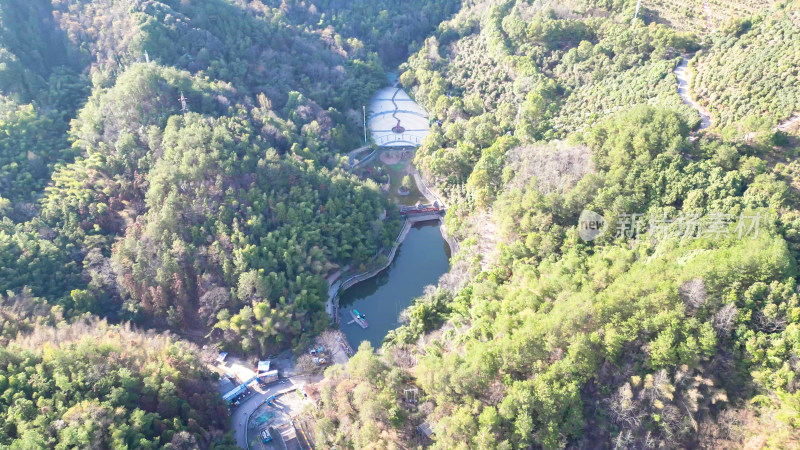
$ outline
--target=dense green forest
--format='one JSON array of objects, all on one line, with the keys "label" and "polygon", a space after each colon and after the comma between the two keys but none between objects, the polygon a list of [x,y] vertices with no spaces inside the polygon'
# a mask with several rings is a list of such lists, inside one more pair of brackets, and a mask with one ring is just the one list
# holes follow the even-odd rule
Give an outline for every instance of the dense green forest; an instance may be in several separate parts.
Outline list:
[{"label": "dense green forest", "polygon": [[[25,289],[61,307],[68,318],[88,311],[106,317],[203,335],[212,332],[235,348],[265,354],[268,347],[299,345],[327,326],[325,274],[340,265],[363,265],[396,235],[399,225],[394,212],[373,183],[361,181],[345,172],[340,152],[359,146],[360,107],[384,81],[383,60],[399,59],[415,36],[428,34],[454,5],[420,11],[393,6],[391,19],[383,9],[374,11],[374,31],[347,19],[359,5],[204,2],[41,1],[3,3],[3,130],[0,140],[1,292]],[[402,48],[386,48],[377,37],[399,18],[407,27]]]},{"label": "dense green forest", "polygon": [[481,149],[490,147],[498,135],[509,134],[530,141],[562,138],[577,130],[582,130],[609,114],[640,104],[669,106],[683,112],[691,123],[697,119],[696,112],[682,105],[675,91],[675,79],[671,72],[680,53],[696,47],[690,35],[678,33],[662,25],[654,24],[633,27],[590,14],[584,17],[561,19],[555,11],[524,2],[491,3],[482,13],[481,27],[476,28],[477,13],[469,9],[462,11],[457,18],[440,26],[440,33],[428,39],[422,49],[409,60],[401,77],[403,84],[414,89],[416,98],[442,121],[419,151],[416,160],[428,175],[451,186],[466,183],[473,167],[482,156]]},{"label": "dense green forest", "polygon": [[[330,324],[323,307],[329,293],[324,275],[342,265],[358,266],[370,262],[379,249],[393,241],[400,226],[396,213],[374,183],[350,176],[340,153],[360,145],[360,107],[385,80],[383,61],[401,61],[417,36],[426,36],[456,5],[426,6],[425,12],[387,2],[370,19],[376,30],[349,21],[358,5],[208,1],[8,1],[0,3],[0,327],[4,350],[0,381],[3,424],[0,445],[23,447],[206,448],[224,444],[226,409],[219,406],[217,389],[196,350],[176,341],[87,319],[87,314],[146,328],[170,329],[199,340],[206,335],[225,348],[261,355],[286,347],[301,347]],[[406,24],[398,48],[380,39],[394,19]]]},{"label": "dense green forest", "polygon": [[[358,39],[357,45],[377,52],[382,62],[390,68],[402,62],[407,58],[408,54],[417,49],[426,36],[444,20],[458,9],[459,2],[455,0],[428,1],[424,0],[407,0],[400,2],[357,0],[322,0],[300,1],[294,0],[289,2],[281,2],[282,8],[286,5],[288,18],[299,24],[315,24],[329,32],[336,29],[340,34]],[[356,42],[348,40],[348,45]]]},{"label": "dense green forest", "polygon": [[[331,366],[319,386],[311,433],[319,448],[790,448],[799,444],[800,254],[800,165],[798,155],[798,36],[800,9],[797,1],[731,0],[644,2],[635,22],[636,0],[341,1],[337,0],[5,0],[0,6],[0,448],[228,448],[232,443],[208,356],[188,339],[257,358],[285,349],[302,351],[329,325],[327,276],[341,268],[363,269],[393,242],[402,224],[397,209],[374,182],[349,173],[347,152],[362,145],[362,107],[393,71],[401,84],[431,115],[431,130],[413,163],[449,204],[444,226],[460,246],[448,274],[409,307],[380,350],[364,343],[346,366]],[[699,112],[680,100],[674,69],[683,57],[690,59],[691,95],[712,116],[712,127],[702,130]],[[586,210],[606,218],[606,231],[590,241],[579,231]]]},{"label": "dense green forest", "polygon": [[[38,325],[0,348],[0,413],[3,425],[0,429],[0,445],[16,448],[231,448],[223,435],[225,410],[210,372],[201,365],[201,356],[198,349],[163,335],[138,333],[126,327],[114,326],[92,319],[81,319],[69,325],[61,324],[58,328]],[[28,298],[5,299],[3,307],[27,308]]]}]

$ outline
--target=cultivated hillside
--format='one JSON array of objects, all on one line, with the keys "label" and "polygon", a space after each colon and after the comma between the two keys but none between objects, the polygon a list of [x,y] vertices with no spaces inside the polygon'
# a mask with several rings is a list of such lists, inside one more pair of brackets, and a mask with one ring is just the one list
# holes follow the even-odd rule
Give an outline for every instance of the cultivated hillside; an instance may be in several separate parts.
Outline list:
[{"label": "cultivated hillside", "polygon": [[[578,447],[665,448],[763,446],[792,447],[799,439],[794,424],[796,395],[797,219],[787,166],[773,173],[773,154],[794,155],[794,139],[770,128],[791,115],[795,64],[778,62],[792,53],[791,4],[775,9],[754,4],[735,14],[742,29],[722,28],[707,39],[691,27],[675,27],[645,11],[643,23],[629,24],[635,3],[589,2],[555,6],[540,1],[472,2],[439,29],[405,65],[401,81],[439,120],[415,158],[424,175],[446,194],[451,205],[445,223],[462,242],[457,262],[439,288],[418,299],[404,314],[409,323],[389,335],[370,375],[355,383],[375,383],[381,372],[425,394],[411,407],[391,384],[379,385],[383,396],[395,395],[404,412],[377,419],[375,426],[387,446],[412,441],[435,448],[537,448]],[[337,412],[339,390],[332,388],[330,397],[323,396],[321,418],[319,434],[329,445],[358,446],[358,433],[343,433],[368,407]],[[715,115],[715,128],[698,132],[699,115],[679,99],[674,69],[681,54],[694,53],[698,72],[691,89]],[[605,216],[607,231],[589,242],[577,233],[582,210]],[[755,140],[726,130],[731,123],[746,123],[749,114],[767,122]],[[417,424],[431,425],[432,441],[418,438]],[[752,61],[760,76],[744,71],[741,60]],[[404,368],[398,374],[379,364]]]}]

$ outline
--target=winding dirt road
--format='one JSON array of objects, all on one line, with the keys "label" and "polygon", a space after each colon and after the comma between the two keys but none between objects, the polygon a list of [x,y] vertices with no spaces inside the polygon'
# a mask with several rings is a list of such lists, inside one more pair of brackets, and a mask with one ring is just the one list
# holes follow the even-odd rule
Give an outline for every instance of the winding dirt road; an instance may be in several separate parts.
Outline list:
[{"label": "winding dirt road", "polygon": [[710,127],[712,121],[710,116],[706,110],[692,99],[690,89],[688,74],[688,64],[689,60],[686,55],[682,55],[682,60],[676,67],[673,72],[677,78],[678,84],[677,89],[683,103],[697,110],[701,118],[700,130]]}]

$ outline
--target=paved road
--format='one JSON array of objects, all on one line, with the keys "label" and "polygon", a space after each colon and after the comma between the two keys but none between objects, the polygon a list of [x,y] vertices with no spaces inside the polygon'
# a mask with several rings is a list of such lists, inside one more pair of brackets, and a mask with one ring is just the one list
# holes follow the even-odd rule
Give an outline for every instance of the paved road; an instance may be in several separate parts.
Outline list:
[{"label": "paved road", "polygon": [[243,403],[236,408],[233,412],[231,420],[237,445],[241,448],[247,449],[247,438],[246,431],[247,421],[250,415],[254,411],[271,396],[283,391],[294,389],[301,385],[294,385],[290,378],[288,383],[275,383],[269,386],[262,392],[255,392]]},{"label": "paved road", "polygon": [[341,285],[341,281],[336,281],[329,286],[329,290],[328,299],[326,302],[326,312],[331,318],[336,319],[335,314],[336,314],[334,300],[338,292]]},{"label": "paved road", "polygon": [[348,154],[351,158],[353,157],[360,152],[361,152],[371,147],[371,145],[366,145],[359,147],[348,152]]}]

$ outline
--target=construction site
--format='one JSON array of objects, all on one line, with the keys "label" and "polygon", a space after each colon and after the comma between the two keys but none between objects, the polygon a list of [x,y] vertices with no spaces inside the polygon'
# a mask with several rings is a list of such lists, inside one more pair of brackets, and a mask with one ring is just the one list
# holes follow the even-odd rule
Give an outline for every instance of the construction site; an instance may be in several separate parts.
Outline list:
[{"label": "construction site", "polygon": [[297,450],[314,448],[308,433],[300,421],[295,420],[294,414],[303,409],[305,400],[302,394],[294,390],[285,393],[271,396],[266,400],[250,415],[247,425],[247,438],[248,448],[255,450]]}]

